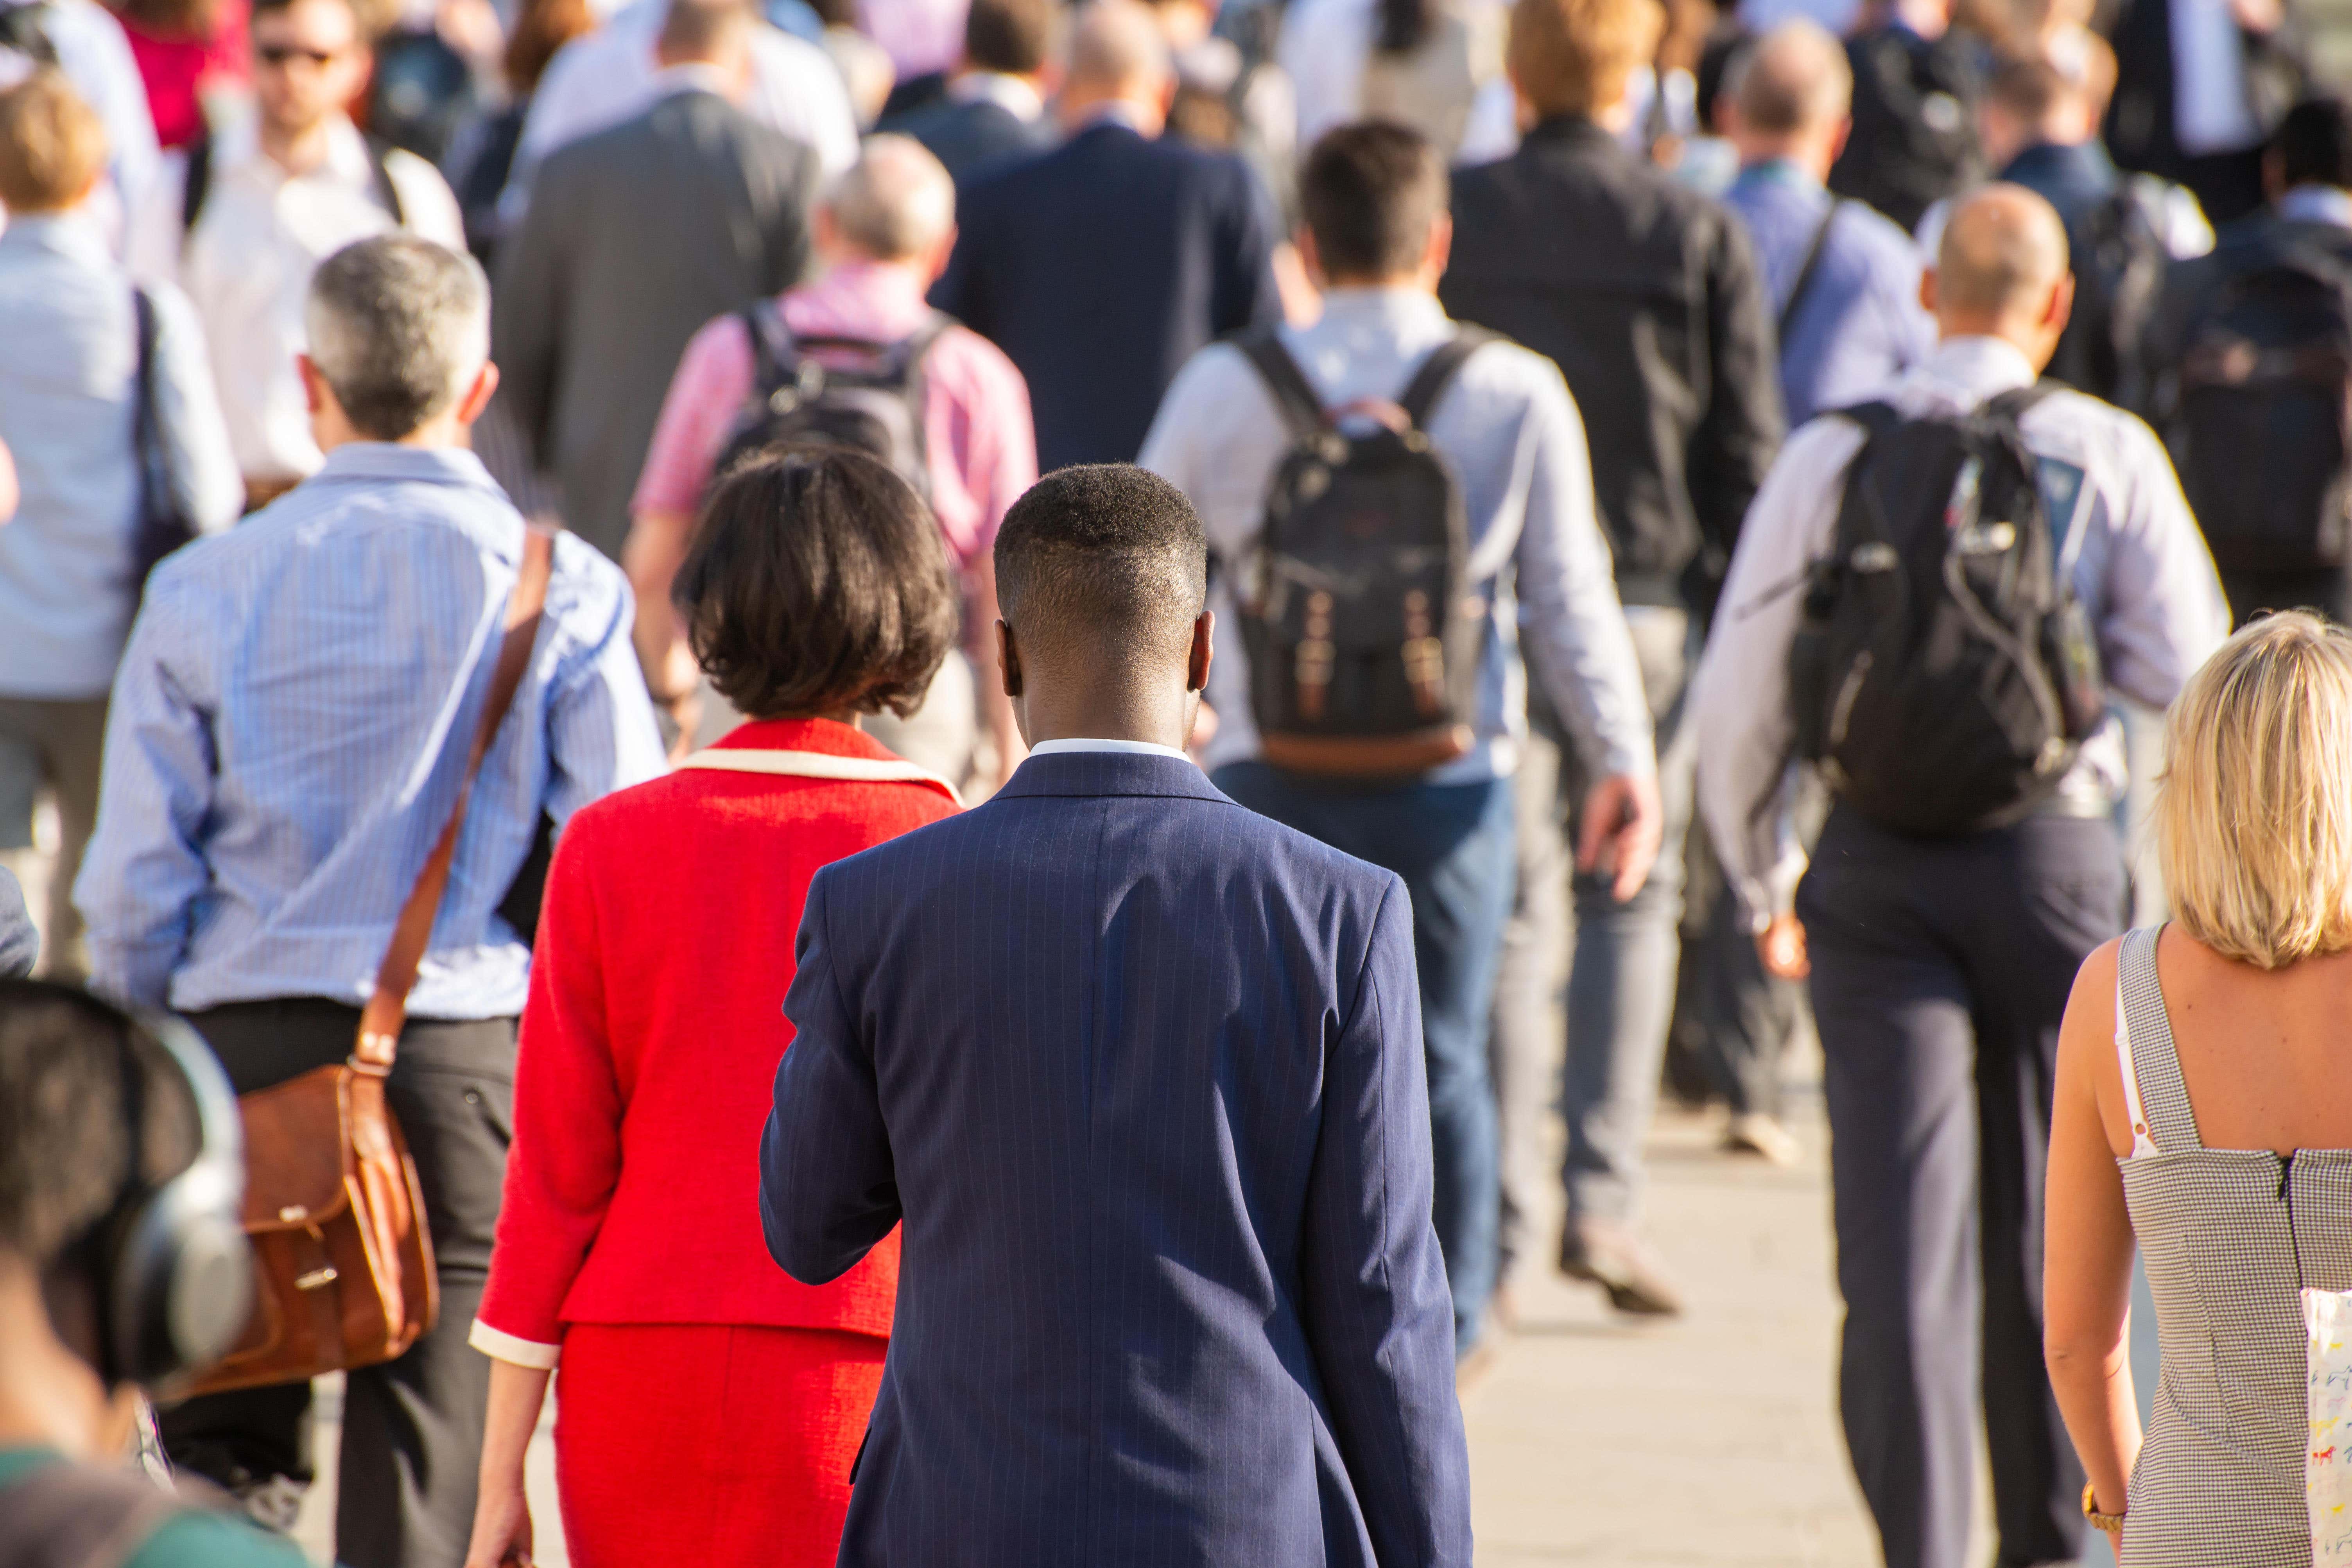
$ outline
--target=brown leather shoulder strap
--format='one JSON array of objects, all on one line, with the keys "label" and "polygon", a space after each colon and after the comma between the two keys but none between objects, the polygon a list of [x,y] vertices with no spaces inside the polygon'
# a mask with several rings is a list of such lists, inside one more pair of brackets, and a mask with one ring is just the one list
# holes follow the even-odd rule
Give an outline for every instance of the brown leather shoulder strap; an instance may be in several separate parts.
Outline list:
[{"label": "brown leather shoulder strap", "polygon": [[399,915],[363,1015],[351,1066],[381,1076],[390,1071],[404,1021],[407,997],[415,984],[446,890],[472,789],[488,749],[511,706],[533,651],[552,565],[553,535],[545,530],[530,527],[526,533],[523,561],[509,604],[488,696],[475,731],[450,816]]}]

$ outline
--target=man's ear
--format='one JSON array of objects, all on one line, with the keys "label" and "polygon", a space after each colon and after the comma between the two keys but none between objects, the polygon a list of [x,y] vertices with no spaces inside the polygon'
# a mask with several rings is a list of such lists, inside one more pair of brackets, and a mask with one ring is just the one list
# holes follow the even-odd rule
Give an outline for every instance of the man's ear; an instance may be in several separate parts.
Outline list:
[{"label": "man's ear", "polygon": [[1934,267],[1930,266],[1922,268],[1919,288],[1919,301],[1924,310],[1931,317],[1937,313],[1938,299],[1937,271]]},{"label": "man's ear", "polygon": [[1187,691],[1204,693],[1213,656],[1214,612],[1204,609],[1194,622],[1192,644],[1188,656]]},{"label": "man's ear", "polygon": [[323,377],[306,353],[298,353],[296,356],[299,374],[304,389],[308,412],[314,416],[323,413],[335,405],[333,396]]},{"label": "man's ear", "polygon": [[486,361],[462,395],[455,411],[457,422],[463,426],[470,426],[480,418],[499,383],[499,372],[494,363]]},{"label": "man's ear", "polygon": [[1018,699],[1023,695],[1024,677],[1013,631],[1006,621],[1001,618],[994,623],[1003,693],[1010,699]]},{"label": "man's ear", "polygon": [[2053,286],[2044,306],[2041,324],[2052,331],[2063,331],[2070,316],[2076,291],[2074,276],[2069,271],[2062,276]]}]

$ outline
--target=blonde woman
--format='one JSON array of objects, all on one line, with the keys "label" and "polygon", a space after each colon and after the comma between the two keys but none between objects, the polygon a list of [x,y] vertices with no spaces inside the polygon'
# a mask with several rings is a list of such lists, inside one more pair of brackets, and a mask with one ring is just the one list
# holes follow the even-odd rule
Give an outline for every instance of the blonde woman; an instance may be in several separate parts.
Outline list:
[{"label": "blonde woman", "polygon": [[[2309,1568],[2312,1546],[2304,1501],[2305,1378],[2298,1288],[2352,1289],[2352,639],[2305,614],[2263,618],[2233,637],[2189,681],[2171,716],[2154,826],[2175,920],[2099,948],[2082,968],[2063,1026],[2047,1193],[2045,1333],[2052,1384],[2089,1479],[2085,1510],[2114,1535],[2125,1567]],[[2143,1255],[2157,1307],[2162,1358],[2154,1426],[2144,1441],[2126,1349],[2128,1282],[2135,1243]]]}]

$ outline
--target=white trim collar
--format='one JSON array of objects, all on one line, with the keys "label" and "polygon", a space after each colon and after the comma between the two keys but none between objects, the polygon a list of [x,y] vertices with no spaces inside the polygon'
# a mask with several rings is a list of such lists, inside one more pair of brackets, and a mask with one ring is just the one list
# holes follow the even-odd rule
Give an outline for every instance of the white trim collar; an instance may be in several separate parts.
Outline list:
[{"label": "white trim collar", "polygon": [[1126,740],[1088,738],[1066,738],[1039,742],[1029,750],[1032,756],[1088,752],[1104,752],[1162,756],[1190,764],[1192,759],[1181,750],[1158,743]]}]

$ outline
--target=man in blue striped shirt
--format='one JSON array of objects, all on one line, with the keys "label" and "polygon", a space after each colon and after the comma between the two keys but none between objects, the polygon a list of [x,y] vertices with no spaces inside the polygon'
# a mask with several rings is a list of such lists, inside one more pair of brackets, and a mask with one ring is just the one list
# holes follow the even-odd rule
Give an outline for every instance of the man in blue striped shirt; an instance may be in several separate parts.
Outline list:
[{"label": "man in blue striped shirt", "polygon": [[[465,446],[466,430],[491,395],[487,287],[473,261],[416,237],[384,235],[345,248],[319,268],[310,291],[303,374],[325,468],[244,525],[174,555],[152,576],[113,691],[99,821],[75,895],[89,924],[94,986],[123,1002],[188,1013],[246,1093],[345,1057],[401,905],[451,811],[522,556],[524,522]],[[662,771],[662,749],[629,638],[634,605],[621,573],[590,546],[560,539],[534,658],[479,774],[387,1092],[415,1153],[441,1272],[441,1325],[398,1362],[350,1375],[341,1449],[337,1560],[363,1568],[459,1561],[471,1519],[488,1363],[463,1343],[488,1268],[509,1123],[516,1019],[527,994],[529,951],[498,910],[541,823]],[[307,1384],[194,1400],[165,1415],[166,1447],[179,1462],[236,1490],[257,1516],[288,1524],[307,1479]]]}]

